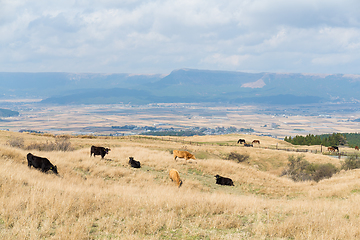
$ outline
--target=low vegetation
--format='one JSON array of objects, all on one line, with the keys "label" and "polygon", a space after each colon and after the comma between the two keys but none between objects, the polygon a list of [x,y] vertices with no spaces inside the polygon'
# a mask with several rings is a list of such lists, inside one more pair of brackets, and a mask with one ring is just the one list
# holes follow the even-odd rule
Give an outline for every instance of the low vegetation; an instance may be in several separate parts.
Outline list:
[{"label": "low vegetation", "polygon": [[72,149],[71,145],[70,138],[69,136],[56,136],[55,138],[54,136],[54,141],[38,142],[33,142],[25,146],[24,141],[24,139],[20,137],[16,137],[9,139],[7,143],[11,146],[14,147],[29,150],[49,151],[71,151]]},{"label": "low vegetation", "polygon": [[330,163],[322,164],[310,163],[303,158],[302,154],[297,156],[290,156],[288,166],[284,170],[282,174],[287,176],[291,178],[292,180],[297,181],[310,181],[312,180],[318,182],[323,179],[327,178],[331,178],[338,170],[334,165]]},{"label": "low vegetation", "polygon": [[[102,137],[92,138],[70,137],[65,140],[71,143],[72,151],[32,149],[33,154],[46,157],[58,167],[59,175],[43,172],[27,167],[26,156],[29,151],[26,147],[32,143],[43,144],[48,141],[57,142],[50,136],[44,136],[25,133],[0,132],[0,239],[7,239],[357,239],[360,234],[358,223],[360,212],[357,203],[360,199],[359,174],[360,170],[332,171],[342,165],[338,159],[318,154],[306,153],[302,155],[285,151],[237,146],[222,146],[218,144],[191,145],[178,141],[163,141],[159,138]],[[299,168],[319,177],[302,181],[296,181],[272,173],[275,168],[287,169],[288,176],[296,174]],[[188,142],[197,140],[201,142],[222,142],[240,139],[239,135],[227,136],[199,136],[190,138]],[[197,156],[196,161],[174,160],[170,150],[186,149]],[[110,153],[103,158],[90,156],[90,145],[101,145],[112,148]],[[214,176],[218,174],[232,179],[235,186],[222,186],[215,184]],[[183,183],[180,189],[169,178],[169,172],[171,168],[178,170]],[[265,137],[257,137],[265,147],[281,142],[277,140]],[[141,168],[135,169],[127,164],[130,156],[141,162]],[[23,147],[11,146],[8,141],[15,138],[23,139]],[[254,164],[266,166],[266,170],[255,169]],[[206,158],[201,159],[197,157],[198,153],[207,153]],[[326,178],[331,171],[332,178]],[[229,160],[224,160],[226,155]]]},{"label": "low vegetation", "polygon": [[244,162],[248,160],[250,156],[247,154],[240,154],[235,152],[231,152],[228,156],[227,160],[228,159],[229,160],[233,160],[239,163]]},{"label": "low vegetation", "polygon": [[360,160],[357,155],[352,155],[350,156],[343,161],[345,162],[342,162],[341,169],[347,170],[358,169],[360,168]]}]

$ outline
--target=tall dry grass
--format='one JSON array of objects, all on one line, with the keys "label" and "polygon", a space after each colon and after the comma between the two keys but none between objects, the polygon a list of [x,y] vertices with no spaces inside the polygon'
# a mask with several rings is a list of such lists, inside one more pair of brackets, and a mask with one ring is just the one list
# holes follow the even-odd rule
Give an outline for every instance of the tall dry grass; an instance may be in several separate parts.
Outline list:
[{"label": "tall dry grass", "polygon": [[[51,151],[53,152],[33,151],[35,155],[47,157],[54,164],[58,166],[59,176],[51,173],[45,174],[37,170],[28,168],[26,162],[27,151],[5,145],[5,140],[0,146],[0,239],[6,239],[357,239],[360,235],[358,224],[360,209],[357,203],[360,199],[360,172],[356,170],[339,172],[333,178],[317,182],[294,183],[289,179],[259,170],[250,165],[215,157],[190,162],[174,161],[168,149],[181,148],[181,144],[161,142],[131,141],[120,139],[103,139],[106,145],[112,147],[110,154],[103,159],[99,157],[90,157],[89,147],[80,148],[71,152]],[[206,151],[221,155],[234,149],[208,146],[202,147],[187,146],[193,152]],[[177,168],[184,183],[180,189],[168,179],[169,168]],[[230,177],[234,180],[235,187],[223,187],[215,184],[214,174]],[[73,146],[91,146],[95,142],[102,143],[102,139],[71,139]],[[127,163],[130,155],[141,162],[142,169],[133,169]],[[268,150],[253,150],[266,152],[250,153],[250,158],[265,156]],[[274,159],[277,153],[281,159],[281,152],[273,151]]]}]

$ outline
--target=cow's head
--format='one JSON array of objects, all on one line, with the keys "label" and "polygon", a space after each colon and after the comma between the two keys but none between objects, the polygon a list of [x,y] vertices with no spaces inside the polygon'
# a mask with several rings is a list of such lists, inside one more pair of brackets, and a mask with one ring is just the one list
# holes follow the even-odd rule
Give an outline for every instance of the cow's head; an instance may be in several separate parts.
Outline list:
[{"label": "cow's head", "polygon": [[107,148],[105,148],[105,153],[108,154],[111,149]]},{"label": "cow's head", "polygon": [[214,176],[216,179],[221,178],[219,177],[221,176],[218,175]]},{"label": "cow's head", "polygon": [[56,174],[58,174],[57,167],[56,165],[50,168],[50,170],[51,170]]}]

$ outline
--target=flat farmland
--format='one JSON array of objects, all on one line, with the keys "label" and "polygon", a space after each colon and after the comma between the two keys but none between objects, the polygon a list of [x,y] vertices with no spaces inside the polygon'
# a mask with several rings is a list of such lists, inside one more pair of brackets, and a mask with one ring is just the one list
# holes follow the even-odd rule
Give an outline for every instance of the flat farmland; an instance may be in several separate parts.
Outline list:
[{"label": "flat farmland", "polygon": [[203,128],[232,127],[248,129],[253,129],[257,135],[269,135],[278,137],[313,134],[318,134],[338,132],[359,132],[359,122],[353,121],[360,118],[359,104],[329,104],[322,106],[295,106],[289,107],[275,106],[239,105],[222,105],[214,106],[210,104],[184,104],[180,103],[166,104],[154,104],[138,106],[121,104],[103,105],[72,105],[66,106],[44,105],[34,102],[27,101],[17,102],[1,102],[2,107],[17,111],[21,114],[15,117],[5,118],[0,121],[0,129],[13,131],[28,130],[65,134],[134,134],[131,132],[117,129],[112,127],[130,125],[142,127],[148,126],[166,129],[171,128],[177,130],[198,127]]}]

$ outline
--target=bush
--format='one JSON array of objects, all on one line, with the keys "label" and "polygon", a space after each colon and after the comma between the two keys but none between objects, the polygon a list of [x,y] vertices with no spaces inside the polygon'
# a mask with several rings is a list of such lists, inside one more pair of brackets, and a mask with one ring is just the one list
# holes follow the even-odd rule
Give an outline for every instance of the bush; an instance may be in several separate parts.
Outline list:
[{"label": "bush", "polygon": [[58,151],[68,151],[72,150],[71,146],[70,137],[68,136],[57,136],[55,139],[55,144]]},{"label": "bush", "polygon": [[344,162],[342,162],[341,167],[341,169],[347,170],[356,169],[360,168],[360,159],[357,159],[357,156],[353,155],[346,158]]},{"label": "bush", "polygon": [[333,174],[335,174],[338,170],[333,164],[329,163],[325,164],[316,165],[318,166],[315,168],[315,172],[313,175],[313,181],[314,179],[317,183],[318,182],[323,179],[330,178],[331,178]]},{"label": "bush", "polygon": [[304,159],[304,156],[297,156],[296,158],[293,156],[289,156],[289,160],[288,167],[282,172],[282,176],[286,175],[295,181],[304,181],[313,180],[317,182],[323,179],[327,178],[331,178],[333,174],[337,172],[338,170],[334,165],[330,163],[324,164],[316,164],[310,163]]},{"label": "bush", "polygon": [[20,138],[15,138],[17,137],[13,138],[7,141],[7,142],[11,147],[24,148],[24,139],[19,137]]},{"label": "bush", "polygon": [[70,139],[70,137],[66,136],[59,136],[55,137],[55,142],[52,142],[48,141],[45,143],[33,143],[27,146],[26,149],[30,150],[32,149],[36,149],[40,151],[71,151],[72,149]]},{"label": "bush", "polygon": [[234,160],[238,162],[238,163],[243,162],[248,160],[250,156],[246,154],[240,154],[235,152],[232,152],[228,155],[227,159],[230,160]]}]

